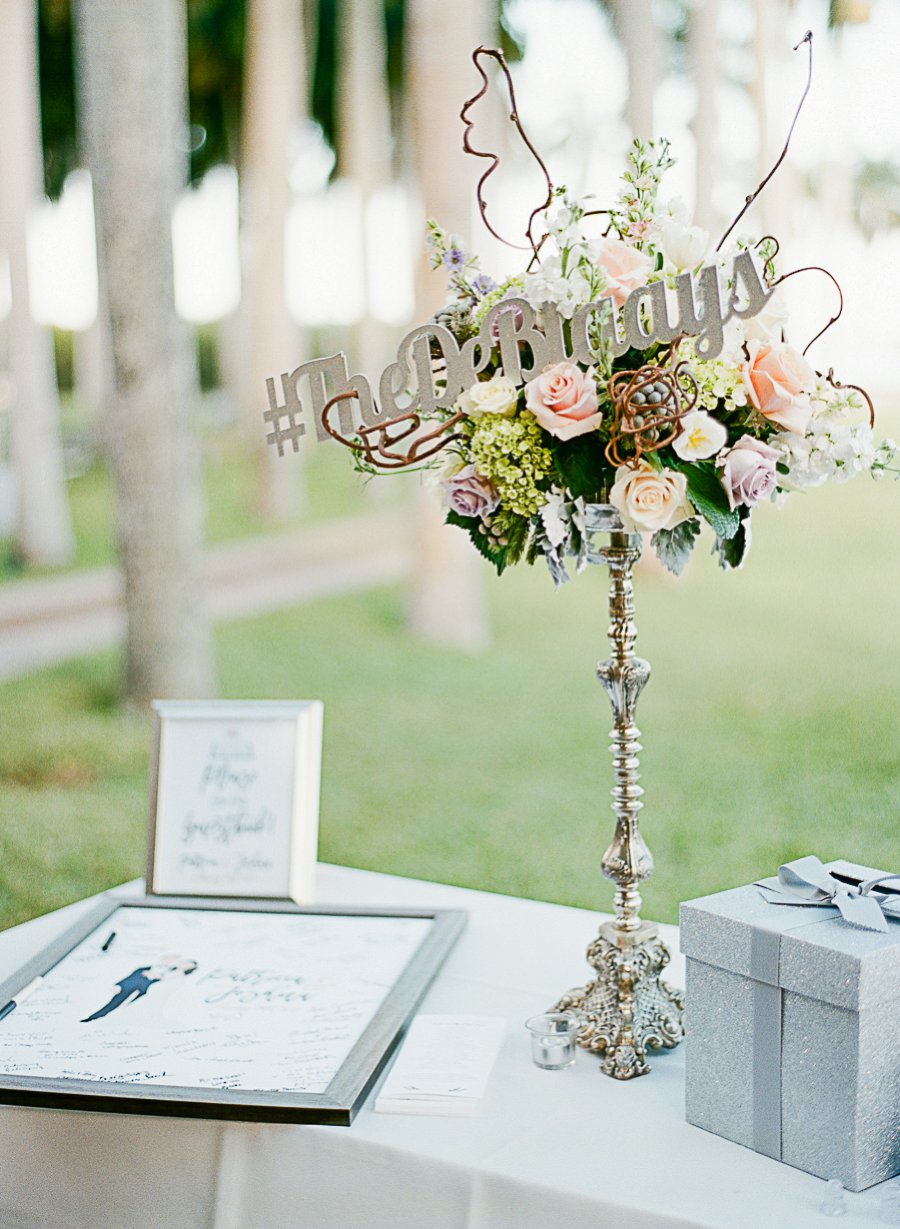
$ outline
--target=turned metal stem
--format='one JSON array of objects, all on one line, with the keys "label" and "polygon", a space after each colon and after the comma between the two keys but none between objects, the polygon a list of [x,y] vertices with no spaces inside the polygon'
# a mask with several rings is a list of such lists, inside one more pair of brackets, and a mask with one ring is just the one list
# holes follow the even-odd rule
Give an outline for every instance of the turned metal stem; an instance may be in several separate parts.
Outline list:
[{"label": "turned metal stem", "polygon": [[597,675],[609,697],[614,717],[610,748],[613,761],[612,807],[617,818],[613,839],[602,860],[602,873],[616,884],[613,919],[603,924],[587,951],[587,961],[597,974],[592,981],[563,995],[553,1009],[573,1011],[579,1019],[578,1044],[602,1056],[600,1072],[623,1081],[648,1073],[647,1048],[673,1048],[683,1037],[683,997],[659,978],[670,957],[655,925],[640,920],[640,885],[652,872],[653,860],[638,827],[643,791],[639,783],[639,731],[634,721],[637,698],[650,676],[650,664],[633,653],[636,634],[632,570],[641,553],[641,538],[625,532],[617,511],[606,503],[585,508],[588,533],[609,533],[609,544],[588,550],[589,562],[606,564],[609,572],[610,658],[598,664]]},{"label": "turned metal stem", "polygon": [[609,600],[610,625],[608,631],[613,656],[598,666],[597,674],[610,699],[614,717],[614,729],[610,732],[615,784],[611,791],[616,819],[615,835],[602,860],[602,873],[616,884],[614,929],[621,935],[630,935],[642,929],[640,884],[654,870],[652,856],[640,832],[639,821],[643,791],[639,783],[639,731],[634,720],[637,699],[650,674],[650,664],[633,653],[636,636],[632,569],[641,554],[640,541],[624,533],[611,533],[609,545],[600,552],[609,570],[610,583]]}]

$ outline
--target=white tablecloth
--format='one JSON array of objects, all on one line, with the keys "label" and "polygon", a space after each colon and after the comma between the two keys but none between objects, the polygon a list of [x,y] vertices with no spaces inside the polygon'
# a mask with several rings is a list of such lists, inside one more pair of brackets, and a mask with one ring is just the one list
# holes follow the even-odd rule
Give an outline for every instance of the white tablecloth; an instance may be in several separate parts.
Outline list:
[{"label": "white tablecloth", "polygon": [[[510,1030],[478,1115],[467,1119],[374,1114],[371,1097],[350,1128],[228,1123],[0,1107],[0,1229],[456,1229],[659,1229],[664,1226],[722,1229],[823,1229],[828,1220],[818,1211],[825,1183],[693,1127],[683,1121],[683,1050],[654,1053],[651,1075],[623,1084],[599,1075],[597,1058],[580,1051],[575,1067],[563,1072],[543,1072],[532,1065],[523,1021],[589,975],[582,954],[600,919],[589,912],[343,868],[321,866],[318,897],[322,903],[464,907],[470,923],[428,994],[423,1011],[502,1015]],[[0,980],[72,920],[80,904],[0,934]],[[881,1189],[845,1196],[850,1211],[839,1223],[849,1229],[878,1225]],[[682,985],[683,969],[675,956],[670,981]],[[664,936],[674,950],[678,935],[666,926]]]}]

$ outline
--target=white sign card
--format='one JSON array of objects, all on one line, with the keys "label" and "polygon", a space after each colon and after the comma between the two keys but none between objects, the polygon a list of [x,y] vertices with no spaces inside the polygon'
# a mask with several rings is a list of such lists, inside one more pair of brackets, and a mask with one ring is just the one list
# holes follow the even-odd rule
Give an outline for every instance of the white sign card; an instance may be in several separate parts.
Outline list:
[{"label": "white sign card", "polygon": [[304,904],[312,899],[317,847],[322,721],[322,704],[318,701],[288,702],[275,701],[229,702],[158,701],[154,703],[154,733],[151,773],[147,883],[150,894],[291,899]]}]

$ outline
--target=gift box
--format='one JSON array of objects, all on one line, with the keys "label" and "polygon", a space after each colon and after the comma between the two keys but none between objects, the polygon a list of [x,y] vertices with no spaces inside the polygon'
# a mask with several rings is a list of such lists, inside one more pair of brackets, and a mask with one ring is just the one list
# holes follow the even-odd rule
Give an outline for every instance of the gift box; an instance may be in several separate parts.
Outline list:
[{"label": "gift box", "polygon": [[[900,1172],[900,883],[874,869],[839,860],[824,865],[815,858],[803,858],[780,869],[779,877],[694,900],[681,905],[681,947],[686,959],[686,1121],[820,1177],[840,1180],[847,1189],[857,1192]],[[884,890],[871,884],[887,877]]]}]

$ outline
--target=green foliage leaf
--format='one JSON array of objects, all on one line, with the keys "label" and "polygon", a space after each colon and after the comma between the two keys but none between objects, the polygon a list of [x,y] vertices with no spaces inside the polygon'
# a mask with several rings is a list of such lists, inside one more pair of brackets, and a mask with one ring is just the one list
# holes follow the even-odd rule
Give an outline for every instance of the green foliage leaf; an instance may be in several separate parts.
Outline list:
[{"label": "green foliage leaf", "polygon": [[499,546],[492,541],[487,534],[480,532],[480,519],[463,517],[451,510],[447,514],[445,520],[447,524],[455,525],[465,529],[477,551],[496,568],[498,576],[508,567],[519,561],[524,553],[527,544],[529,531],[529,521],[525,518],[508,516],[504,517],[504,535],[507,540],[505,545]]},{"label": "green foliage leaf", "polygon": [[718,538],[729,540],[737,534],[740,523],[740,515],[737,509],[733,510],[729,508],[728,499],[714,466],[701,464],[686,464],[679,467],[686,476],[688,493],[691,502],[697,511],[712,527]]},{"label": "green foliage leaf", "polygon": [[700,532],[700,522],[696,517],[681,523],[671,530],[661,530],[652,535],[651,542],[661,563],[675,575],[681,575],[688,561],[696,539]]},{"label": "green foliage leaf", "polygon": [[728,570],[739,568],[744,561],[749,550],[751,541],[750,509],[745,509],[736,532],[730,539],[717,538],[713,549],[718,558],[718,562],[723,569]]},{"label": "green foliage leaf", "polygon": [[604,454],[604,446],[597,432],[592,431],[573,439],[565,441],[556,440],[550,445],[563,485],[568,488],[574,498],[580,497],[589,502],[596,502],[600,500],[603,487],[609,479],[609,466]]},{"label": "green foliage leaf", "polygon": [[491,548],[488,536],[479,531],[480,520],[463,517],[451,510],[447,514],[445,520],[447,524],[458,526],[467,532],[476,550],[497,569],[498,575],[502,574],[505,565],[502,558],[502,553]]}]

